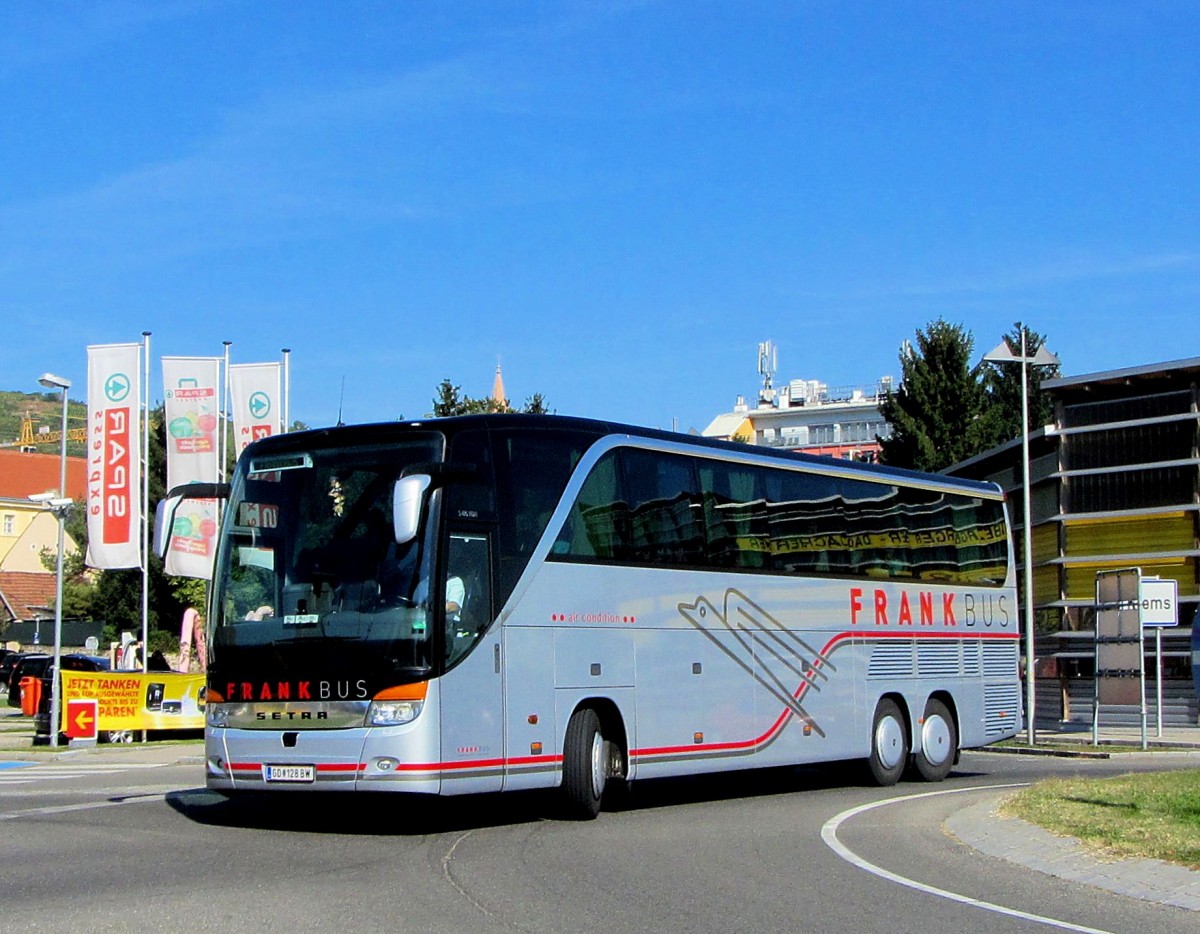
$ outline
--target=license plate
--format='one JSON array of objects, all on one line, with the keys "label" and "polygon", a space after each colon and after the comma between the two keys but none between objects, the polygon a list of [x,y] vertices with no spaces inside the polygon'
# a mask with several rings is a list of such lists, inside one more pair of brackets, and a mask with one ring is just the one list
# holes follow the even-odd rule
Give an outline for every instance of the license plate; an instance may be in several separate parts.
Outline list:
[{"label": "license plate", "polygon": [[311,765],[264,765],[265,782],[279,782],[312,783],[315,778],[315,767]]}]

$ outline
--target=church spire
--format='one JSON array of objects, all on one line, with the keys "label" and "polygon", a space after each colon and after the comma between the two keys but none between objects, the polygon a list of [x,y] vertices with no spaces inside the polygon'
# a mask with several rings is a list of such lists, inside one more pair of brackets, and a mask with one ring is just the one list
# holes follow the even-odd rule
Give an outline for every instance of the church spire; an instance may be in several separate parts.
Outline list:
[{"label": "church spire", "polygon": [[491,396],[492,400],[498,405],[502,406],[506,403],[507,397],[505,391],[500,364],[498,363],[496,369]]}]

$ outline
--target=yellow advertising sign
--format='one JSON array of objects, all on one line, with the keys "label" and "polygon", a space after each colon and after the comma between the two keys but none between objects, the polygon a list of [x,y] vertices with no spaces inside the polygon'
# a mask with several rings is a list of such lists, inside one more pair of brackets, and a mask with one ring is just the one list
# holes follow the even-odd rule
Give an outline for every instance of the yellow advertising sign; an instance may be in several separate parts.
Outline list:
[{"label": "yellow advertising sign", "polygon": [[66,712],[72,699],[92,699],[98,702],[97,729],[103,731],[126,730],[141,731],[145,730],[200,729],[204,728],[204,703],[201,695],[205,682],[205,675],[174,672],[148,672],[131,671],[87,672],[65,671],[63,675],[63,731],[67,730]]}]

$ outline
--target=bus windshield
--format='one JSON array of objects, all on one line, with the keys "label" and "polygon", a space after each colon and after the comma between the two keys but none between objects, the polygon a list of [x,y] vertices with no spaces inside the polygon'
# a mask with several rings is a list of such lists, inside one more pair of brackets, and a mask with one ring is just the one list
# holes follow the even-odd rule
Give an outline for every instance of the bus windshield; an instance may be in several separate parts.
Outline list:
[{"label": "bus windshield", "polygon": [[428,587],[434,551],[421,534],[405,544],[396,543],[392,523],[394,484],[405,468],[441,460],[445,441],[440,434],[425,433],[389,445],[335,446],[264,453],[241,460],[234,482],[218,559],[210,651],[210,675],[234,681],[268,672],[293,682],[312,677],[333,684],[342,675],[373,690],[430,673],[433,626]]}]

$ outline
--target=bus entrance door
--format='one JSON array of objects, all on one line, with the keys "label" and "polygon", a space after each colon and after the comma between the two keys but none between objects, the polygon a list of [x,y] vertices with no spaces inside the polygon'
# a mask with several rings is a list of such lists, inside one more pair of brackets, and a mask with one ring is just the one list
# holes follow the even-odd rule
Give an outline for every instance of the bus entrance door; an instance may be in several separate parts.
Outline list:
[{"label": "bus entrance door", "polygon": [[442,678],[440,716],[444,794],[501,791],[504,777],[503,718],[503,684],[500,637],[501,627],[491,625],[488,538],[485,534],[456,532],[449,536],[445,593],[445,642],[449,672]]},{"label": "bus entrance door", "polygon": [[502,791],[504,773],[502,676],[499,671],[500,627],[481,639],[469,656],[442,679],[440,713],[443,776],[442,791],[448,794]]}]

